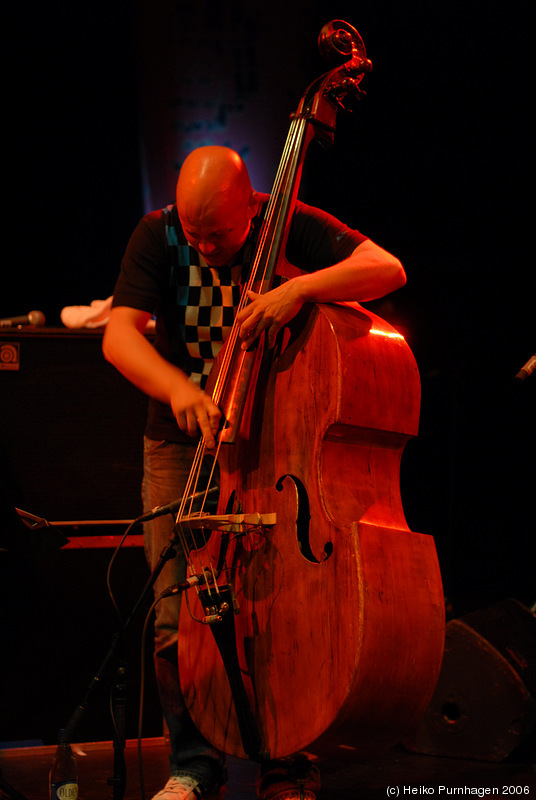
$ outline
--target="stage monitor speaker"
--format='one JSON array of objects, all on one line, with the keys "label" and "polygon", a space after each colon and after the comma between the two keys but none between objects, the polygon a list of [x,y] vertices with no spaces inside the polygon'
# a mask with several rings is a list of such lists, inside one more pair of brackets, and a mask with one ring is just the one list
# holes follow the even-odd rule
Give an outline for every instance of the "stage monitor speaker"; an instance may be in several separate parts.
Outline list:
[{"label": "stage monitor speaker", "polygon": [[140,487],[142,468],[142,444],[147,402],[145,396],[123,378],[102,356],[102,332],[44,328],[33,330],[0,330],[0,478],[13,505],[48,521],[133,519],[141,513]]},{"label": "stage monitor speaker", "polygon": [[531,738],[536,729],[536,619],[527,608],[515,600],[510,599],[448,623],[446,630],[446,644],[440,677],[432,700],[419,727],[403,743],[408,750],[424,754],[499,762],[504,760],[521,744]]}]

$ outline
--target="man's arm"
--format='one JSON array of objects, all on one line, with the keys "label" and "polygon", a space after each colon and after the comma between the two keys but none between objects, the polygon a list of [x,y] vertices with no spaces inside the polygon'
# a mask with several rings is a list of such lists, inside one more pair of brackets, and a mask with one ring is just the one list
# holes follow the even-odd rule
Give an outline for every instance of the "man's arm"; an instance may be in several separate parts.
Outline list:
[{"label": "man's arm", "polygon": [[189,381],[185,373],[162,357],[145,337],[144,332],[151,315],[146,312],[123,306],[113,308],[105,330],[103,341],[103,352],[106,359],[112,364],[132,383],[148,395],[170,406],[180,428],[191,436],[197,435],[199,427],[209,450],[214,446],[214,435],[218,428],[220,413],[209,396]]},{"label": "man's arm", "polygon": [[366,240],[359,245],[350,256],[337,264],[292,278],[264,295],[249,292],[250,302],[237,317],[244,349],[248,348],[263,330],[267,331],[268,347],[273,347],[277,334],[299,311],[305,302],[325,303],[340,301],[353,301],[364,302],[379,298],[403,286],[406,281],[405,271],[397,258],[370,240]]}]

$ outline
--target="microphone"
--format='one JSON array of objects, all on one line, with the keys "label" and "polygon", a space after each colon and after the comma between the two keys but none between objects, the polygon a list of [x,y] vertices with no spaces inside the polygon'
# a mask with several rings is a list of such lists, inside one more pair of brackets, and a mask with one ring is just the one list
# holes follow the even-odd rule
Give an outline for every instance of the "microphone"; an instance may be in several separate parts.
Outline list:
[{"label": "microphone", "polygon": [[160,597],[165,598],[176,595],[196,585],[206,583],[206,577],[203,573],[189,577],[186,581],[167,588],[161,593]]},{"label": "microphone", "polygon": [[207,491],[200,491],[187,497],[186,501],[180,499],[163,506],[154,508],[149,512],[137,518],[135,522],[138,523],[142,523],[153,520],[157,517],[168,514],[173,515],[179,511],[182,505],[191,502],[191,501],[203,498],[207,494],[211,494],[218,491],[218,486],[213,486]]},{"label": "microphone", "polygon": [[45,325],[46,319],[44,314],[40,311],[34,310],[25,315],[8,318],[0,319],[0,327],[15,327],[21,325],[41,326]]},{"label": "microphone", "polygon": [[515,376],[516,381],[525,381],[536,369],[536,353],[527,361]]}]

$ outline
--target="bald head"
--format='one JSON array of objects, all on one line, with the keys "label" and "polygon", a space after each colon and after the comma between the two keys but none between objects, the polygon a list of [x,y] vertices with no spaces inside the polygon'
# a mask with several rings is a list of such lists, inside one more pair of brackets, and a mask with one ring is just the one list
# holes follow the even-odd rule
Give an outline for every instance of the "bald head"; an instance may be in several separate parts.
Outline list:
[{"label": "bald head", "polygon": [[258,207],[246,166],[238,154],[229,148],[218,146],[208,146],[196,149],[184,161],[177,183],[177,209],[181,223],[188,240],[205,258],[210,266],[219,266],[228,263],[241,247],[249,230],[251,219]]},{"label": "bald head", "polygon": [[193,219],[205,213],[207,209],[216,204],[248,202],[252,191],[249,175],[246,166],[238,154],[229,148],[218,146],[208,146],[196,149],[186,158],[181,169],[177,185],[177,203],[180,215]]}]

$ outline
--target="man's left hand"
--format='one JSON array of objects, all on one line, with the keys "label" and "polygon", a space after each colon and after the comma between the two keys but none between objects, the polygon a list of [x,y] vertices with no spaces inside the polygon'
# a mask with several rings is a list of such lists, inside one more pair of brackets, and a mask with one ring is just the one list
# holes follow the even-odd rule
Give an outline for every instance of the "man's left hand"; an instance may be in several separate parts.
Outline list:
[{"label": "man's left hand", "polygon": [[270,349],[274,346],[277,335],[281,329],[293,319],[303,306],[303,301],[296,280],[292,279],[262,295],[249,290],[247,294],[250,302],[237,316],[236,321],[239,326],[239,334],[242,341],[242,349],[247,350],[263,331],[266,331],[267,344]]}]

